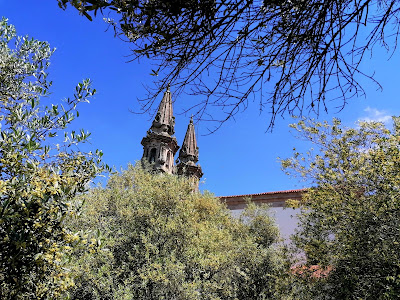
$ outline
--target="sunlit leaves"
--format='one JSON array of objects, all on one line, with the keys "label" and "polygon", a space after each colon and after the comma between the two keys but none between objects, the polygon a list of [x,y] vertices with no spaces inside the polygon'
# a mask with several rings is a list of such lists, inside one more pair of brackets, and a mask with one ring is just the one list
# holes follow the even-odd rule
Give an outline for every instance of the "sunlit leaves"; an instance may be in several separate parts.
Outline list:
[{"label": "sunlit leaves", "polygon": [[41,98],[48,95],[51,82],[47,78],[47,71],[53,51],[47,43],[24,37],[17,37],[14,27],[8,24],[6,19],[1,19],[0,24],[0,296],[5,299],[53,299],[74,284],[68,270],[63,268],[68,254],[78,241],[63,227],[62,222],[65,217],[75,213],[77,209],[70,203],[76,194],[85,191],[87,185],[103,168],[100,163],[100,153],[82,153],[77,149],[73,150],[70,147],[86,140],[89,134],[85,132],[67,134],[68,138],[64,142],[56,136],[69,125],[78,114],[75,108],[95,93],[90,87],[90,81],[86,80],[78,85],[75,96],[63,104],[44,106],[40,102]]},{"label": "sunlit leaves", "polygon": [[316,145],[319,154],[310,153],[306,155],[296,154],[290,159],[282,160],[282,167],[294,175],[300,175],[313,185],[303,199],[303,212],[300,218],[300,230],[294,237],[295,244],[306,254],[308,265],[330,266],[332,269],[326,279],[310,286],[304,283],[302,291],[312,299],[318,294],[324,299],[390,299],[399,294],[400,288],[399,268],[400,264],[400,167],[399,118],[394,118],[393,130],[388,129],[380,122],[360,122],[357,128],[345,128],[338,120],[334,120],[333,124],[302,121],[292,126],[300,136]]},{"label": "sunlit leaves", "polygon": [[94,189],[80,199],[85,201],[81,217],[71,221],[71,227],[88,229],[90,234],[101,232],[101,246],[91,255],[77,255],[74,263],[77,276],[76,287],[69,292],[73,299],[102,299],[106,298],[119,299],[269,299],[275,294],[276,277],[282,266],[279,256],[274,244],[277,240],[277,228],[265,208],[256,208],[253,204],[243,217],[243,222],[234,218],[218,199],[209,194],[194,193],[189,180],[166,174],[151,174],[141,169],[130,166],[128,170],[111,178],[106,188]]}]

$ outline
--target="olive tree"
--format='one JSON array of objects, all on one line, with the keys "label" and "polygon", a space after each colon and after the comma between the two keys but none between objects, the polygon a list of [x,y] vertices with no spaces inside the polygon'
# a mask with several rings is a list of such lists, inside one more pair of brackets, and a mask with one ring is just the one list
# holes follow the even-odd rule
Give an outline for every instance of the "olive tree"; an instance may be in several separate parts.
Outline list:
[{"label": "olive tree", "polygon": [[51,84],[47,77],[47,71],[53,51],[47,43],[27,37],[18,37],[14,27],[3,18],[0,22],[0,299],[54,299],[73,283],[68,271],[63,268],[65,257],[80,238],[62,226],[63,219],[76,211],[71,202],[75,195],[84,191],[87,185],[102,169],[100,162],[101,153],[82,153],[74,145],[84,141],[90,135],[82,131],[78,133],[73,132],[64,134],[64,130],[78,114],[76,107],[94,94],[95,90],[91,89],[89,80],[79,83],[72,98],[68,98],[63,105],[45,105],[40,102],[41,98],[48,95]]},{"label": "olive tree", "polygon": [[306,154],[294,153],[293,157],[282,161],[283,167],[291,174],[303,177],[312,185],[301,203],[302,207],[299,229],[294,236],[294,243],[305,256],[305,266],[318,266],[319,269],[328,270],[327,276],[318,280],[309,275],[303,286],[312,299],[395,299],[400,293],[400,170],[400,118],[393,117],[393,129],[389,130],[382,123],[372,122],[360,122],[357,128],[344,128],[338,120],[334,120],[332,125],[326,122],[301,121],[293,126],[302,138],[311,141],[319,151]]},{"label": "olive tree", "polygon": [[278,238],[277,226],[264,208],[258,208],[253,205],[246,211],[241,220],[233,218],[230,213],[219,200],[210,194],[194,192],[190,180],[167,174],[153,174],[136,167],[130,167],[125,171],[112,177],[105,188],[95,188],[80,198],[84,203],[81,216],[70,221],[71,228],[88,230],[91,241],[92,254],[76,252],[75,266],[76,286],[68,292],[71,299],[280,299],[277,295],[278,275],[285,271],[282,257],[275,244]]}]

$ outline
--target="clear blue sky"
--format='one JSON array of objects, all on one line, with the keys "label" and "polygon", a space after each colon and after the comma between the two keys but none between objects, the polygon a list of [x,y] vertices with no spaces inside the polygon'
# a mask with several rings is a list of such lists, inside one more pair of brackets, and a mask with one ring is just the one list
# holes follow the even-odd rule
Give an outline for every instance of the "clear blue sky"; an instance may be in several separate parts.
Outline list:
[{"label": "clear blue sky", "polygon": [[[104,153],[104,161],[118,169],[126,167],[129,162],[133,163],[141,158],[142,152],[141,140],[151,124],[151,116],[132,114],[129,110],[138,111],[139,107],[136,99],[145,95],[144,83],[151,86],[153,77],[149,75],[151,71],[151,61],[129,62],[130,45],[114,37],[112,30],[105,32],[107,27],[99,17],[93,23],[80,16],[73,8],[66,11],[59,9],[56,0],[43,0],[39,1],[25,0],[0,0],[0,15],[9,19],[9,23],[15,25],[18,35],[28,35],[37,39],[47,41],[57,49],[53,57],[50,71],[50,79],[54,82],[51,99],[43,99],[53,104],[72,94],[75,84],[85,78],[91,78],[98,93],[89,105],[82,105],[80,110],[81,114],[74,126],[88,130],[92,133],[91,142],[85,149],[101,149]],[[269,116],[267,112],[259,116],[257,104],[253,103],[248,110],[226,124],[216,133],[206,136],[208,124],[197,123],[198,144],[200,149],[200,163],[203,169],[205,182],[201,187],[219,195],[228,195],[258,193],[271,191],[302,188],[303,184],[296,179],[289,178],[281,171],[276,157],[289,157],[293,148],[307,149],[312,146],[292,137],[287,125],[293,121],[288,115],[285,120],[278,119],[273,133],[266,133]],[[383,86],[383,92],[377,91],[377,87],[370,82],[366,81],[367,98],[354,99],[339,113],[332,103],[329,114],[321,113],[320,119],[341,118],[346,125],[351,126],[359,119],[375,119],[388,120],[388,116],[400,114],[399,92],[400,56],[398,50],[389,62],[387,54],[383,51],[376,51],[373,59],[364,61],[363,70],[370,74],[375,73],[375,77]],[[190,116],[181,114],[184,106],[190,101],[201,100],[184,94],[175,99],[176,135],[179,144],[182,143]]]}]

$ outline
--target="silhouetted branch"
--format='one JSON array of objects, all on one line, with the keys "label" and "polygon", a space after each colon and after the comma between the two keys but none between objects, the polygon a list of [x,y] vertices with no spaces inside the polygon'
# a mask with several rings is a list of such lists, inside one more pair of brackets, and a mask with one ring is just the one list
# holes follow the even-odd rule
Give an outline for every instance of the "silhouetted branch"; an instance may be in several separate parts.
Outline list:
[{"label": "silhouetted branch", "polygon": [[186,108],[201,118],[208,115],[218,117],[210,119],[223,123],[248,106],[250,101],[257,101],[261,111],[271,111],[270,128],[274,124],[276,116],[288,114],[301,114],[313,111],[318,114],[322,110],[328,110],[330,100],[342,109],[350,98],[364,94],[363,88],[358,81],[361,75],[374,81],[372,75],[363,73],[359,66],[366,53],[371,52],[375,46],[383,46],[390,52],[390,44],[387,39],[392,39],[393,51],[396,47],[400,24],[399,19],[400,1],[344,0],[320,1],[314,0],[248,1],[236,0],[192,0],[116,1],[94,0],[89,1],[67,0],[57,0],[65,8],[68,2],[79,9],[82,14],[89,16],[98,12],[111,14],[107,20],[114,28],[115,34],[128,40],[134,44],[132,60],[144,57],[154,59],[157,64],[155,88],[149,89],[149,97],[141,101],[143,110],[151,108],[153,100],[170,84],[174,91],[203,96],[205,100]]}]

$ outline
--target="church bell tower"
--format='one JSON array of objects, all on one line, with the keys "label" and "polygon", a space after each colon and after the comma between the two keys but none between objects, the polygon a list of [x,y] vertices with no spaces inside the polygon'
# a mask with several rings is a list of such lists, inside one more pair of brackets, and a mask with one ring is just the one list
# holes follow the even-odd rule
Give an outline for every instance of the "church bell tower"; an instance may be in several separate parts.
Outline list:
[{"label": "church bell tower", "polygon": [[177,162],[177,171],[178,175],[182,175],[192,180],[197,190],[199,181],[203,174],[201,166],[196,164],[198,161],[199,150],[196,139],[194,126],[193,122],[193,118],[191,118],[187,130],[179,155]]},{"label": "church bell tower", "polygon": [[142,139],[141,143],[143,146],[143,159],[146,160],[153,165],[153,169],[159,171],[171,174],[174,172],[174,157],[179,147],[176,139],[174,135],[175,118],[173,114],[171,94],[168,86],[166,93],[165,92],[152,125],[148,131],[146,136]]}]

